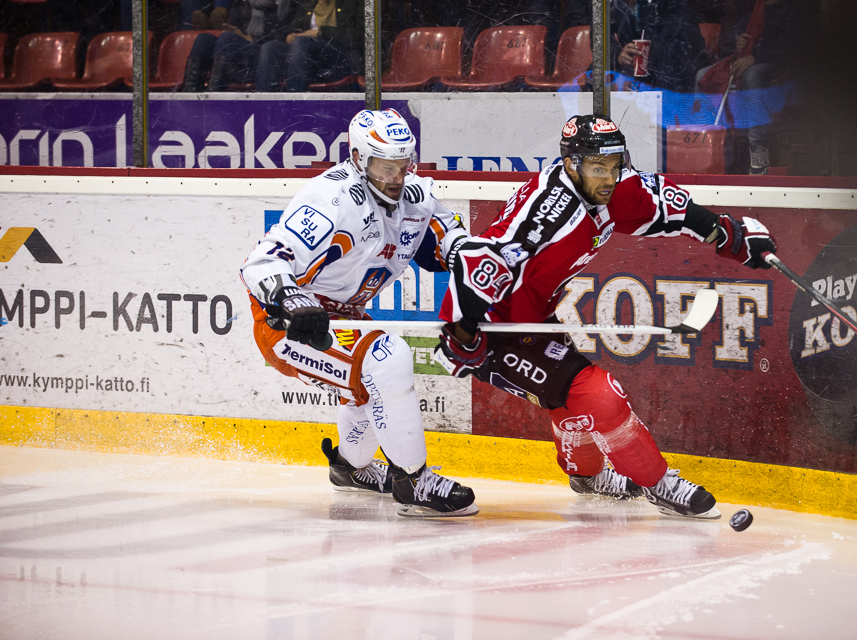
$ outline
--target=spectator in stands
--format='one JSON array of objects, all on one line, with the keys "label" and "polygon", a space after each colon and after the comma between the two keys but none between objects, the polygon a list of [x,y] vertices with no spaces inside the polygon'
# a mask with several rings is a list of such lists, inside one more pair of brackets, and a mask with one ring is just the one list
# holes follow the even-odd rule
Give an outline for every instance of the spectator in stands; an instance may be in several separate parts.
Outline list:
[{"label": "spectator in stands", "polygon": [[302,0],[285,39],[273,38],[261,46],[255,86],[257,91],[277,92],[281,90],[281,83],[285,78],[285,90],[291,92],[305,92],[309,84],[319,82],[332,82],[360,72],[362,63],[364,27],[364,3],[360,0]]},{"label": "spectator in stands", "polygon": [[[636,16],[636,32],[633,38],[650,40],[649,75],[643,82],[655,88],[678,92],[693,92],[696,72],[707,63],[704,40],[699,27],[697,15],[689,0],[641,0],[637,2],[632,1],[631,7]],[[640,55],[639,49],[632,42],[622,43],[623,48],[617,57],[618,68],[624,75],[633,76],[634,58]]]},{"label": "spectator in stands", "polygon": [[230,4],[230,0],[189,0],[181,0],[182,21],[181,30],[222,30],[228,18],[228,11]]},{"label": "spectator in stands", "polygon": [[[803,21],[799,15],[797,2],[793,0],[759,0],[763,17],[758,24],[763,25],[760,33],[750,26],[752,13],[748,13],[721,45],[721,49],[731,60],[728,73],[733,82],[733,87],[740,90],[740,96],[735,105],[744,112],[742,120],[752,123],[748,128],[750,160],[749,171],[750,175],[765,175],[769,164],[770,113],[765,101],[767,97],[762,90],[791,76],[795,71],[805,52],[800,44]],[[714,66],[723,65],[722,61],[699,70],[696,76],[696,91],[723,92],[727,86],[714,86],[710,72]]]},{"label": "spectator in stands", "polygon": [[253,83],[262,46],[265,42],[278,38],[285,38],[289,32],[296,30],[295,20],[299,12],[290,0],[233,0],[228,15],[228,22],[223,24],[224,32],[219,37],[208,33],[200,34],[195,41],[186,65],[183,91],[200,93],[205,87],[206,75],[210,72],[207,91],[225,91],[231,83]]}]

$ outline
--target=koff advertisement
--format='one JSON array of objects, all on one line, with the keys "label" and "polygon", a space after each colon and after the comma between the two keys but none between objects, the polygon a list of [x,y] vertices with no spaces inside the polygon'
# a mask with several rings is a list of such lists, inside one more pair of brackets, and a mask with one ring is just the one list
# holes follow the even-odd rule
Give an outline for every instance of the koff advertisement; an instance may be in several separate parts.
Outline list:
[{"label": "koff advertisement", "polygon": [[[339,397],[284,376],[266,364],[255,343],[248,297],[238,271],[248,253],[284,209],[289,200],[199,197],[1,194],[3,218],[0,228],[0,404],[10,405],[335,423]],[[470,384],[451,378],[433,358],[434,336],[406,336],[411,347],[423,415],[428,430],[470,432]],[[378,318],[407,319],[435,318],[446,288],[447,274],[421,273],[413,262],[410,269],[367,307],[367,312]],[[466,202],[448,202],[449,206],[467,218]]]},{"label": "koff advertisement", "polygon": [[[845,472],[857,473],[857,340],[853,331],[776,270],[753,270],[718,257],[712,247],[686,238],[638,238],[615,234],[586,270],[568,284],[558,315],[565,323],[677,325],[696,288],[714,288],[721,297],[717,314],[700,334],[692,335],[573,335],[576,347],[592,361],[614,375],[626,391],[635,412],[649,428],[662,451]],[[842,211],[729,208],[733,217],[753,216],[766,225],[778,240],[778,257],[855,320],[857,312],[857,211]],[[551,440],[550,418],[545,410],[474,380],[472,433],[480,435]],[[484,202],[471,204],[471,231],[480,232],[506,203]]]},{"label": "koff advertisement", "polygon": [[[237,271],[250,249],[288,202],[278,198],[11,194],[0,195],[4,215],[0,229],[0,404],[302,421],[331,423],[336,420],[337,398],[266,368],[253,339],[249,305]],[[574,335],[576,346],[592,361],[613,374],[627,391],[633,407],[664,451],[853,473],[857,472],[857,340],[850,330],[777,271],[750,269],[717,256],[712,247],[684,238],[638,238],[612,234],[609,245],[567,287],[558,315],[567,323],[677,324],[696,288],[716,289],[721,302],[713,320],[696,336]],[[475,381],[452,379],[434,360],[434,335],[406,336],[411,347],[421,407],[427,429],[540,440],[552,438],[548,413],[527,401]],[[847,210],[729,209],[734,216],[750,215],[762,221],[777,237],[781,260],[857,319],[857,212]],[[447,282],[442,274],[422,274],[414,268],[376,299],[367,311],[378,318],[435,319]],[[478,232],[486,227],[505,203],[470,200],[445,202]]]}]

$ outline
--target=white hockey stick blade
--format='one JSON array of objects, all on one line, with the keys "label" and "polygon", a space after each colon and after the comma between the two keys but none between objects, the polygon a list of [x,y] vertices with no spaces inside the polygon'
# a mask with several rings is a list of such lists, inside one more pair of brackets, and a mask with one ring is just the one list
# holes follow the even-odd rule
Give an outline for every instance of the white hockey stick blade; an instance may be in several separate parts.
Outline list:
[{"label": "white hockey stick blade", "polygon": [[[479,328],[486,332],[539,333],[631,334],[665,335],[694,333],[700,330],[709,322],[717,308],[719,297],[716,291],[709,289],[700,289],[696,294],[690,310],[683,323],[675,327],[664,327],[641,325],[574,325],[558,323],[480,323]],[[440,332],[445,323],[441,321],[432,321],[332,320],[329,328],[342,330],[355,329],[370,330],[382,327],[389,329],[402,331],[407,330],[433,332]]]},{"label": "white hockey stick blade", "polygon": [[698,332],[710,321],[714,314],[719,303],[719,295],[714,289],[699,289],[695,295],[694,299],[688,314],[680,325],[671,328],[671,332],[685,334]]}]

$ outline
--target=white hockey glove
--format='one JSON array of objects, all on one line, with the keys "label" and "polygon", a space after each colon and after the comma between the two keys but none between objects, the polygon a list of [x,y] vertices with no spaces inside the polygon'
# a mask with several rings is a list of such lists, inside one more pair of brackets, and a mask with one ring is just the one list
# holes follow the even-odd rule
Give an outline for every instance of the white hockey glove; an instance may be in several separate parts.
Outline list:
[{"label": "white hockey glove", "polygon": [[273,329],[286,332],[286,337],[290,340],[309,345],[321,351],[326,351],[332,344],[332,338],[328,331],[329,327],[329,318],[325,309],[316,301],[304,295],[298,287],[284,285],[281,276],[277,275],[265,279],[258,284],[264,295],[265,310],[268,315],[267,324]]}]

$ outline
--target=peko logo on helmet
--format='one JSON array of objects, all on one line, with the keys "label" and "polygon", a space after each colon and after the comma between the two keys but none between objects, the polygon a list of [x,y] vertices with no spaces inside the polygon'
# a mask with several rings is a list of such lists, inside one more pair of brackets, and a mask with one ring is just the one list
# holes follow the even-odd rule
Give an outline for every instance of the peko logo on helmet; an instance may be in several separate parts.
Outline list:
[{"label": "peko logo on helmet", "polygon": [[408,127],[397,124],[391,124],[386,126],[386,136],[394,142],[403,143],[409,142],[411,138],[411,132]]},{"label": "peko logo on helmet", "polygon": [[374,119],[371,111],[367,110],[364,110],[357,114],[354,120],[356,124],[365,128],[373,127],[374,123]]}]

